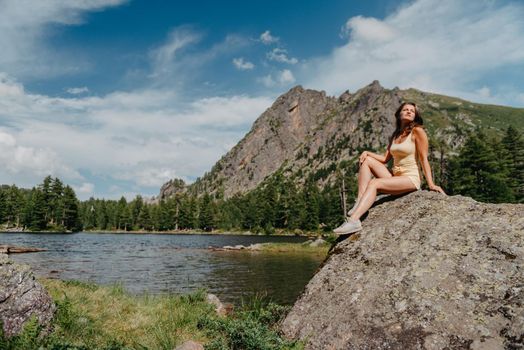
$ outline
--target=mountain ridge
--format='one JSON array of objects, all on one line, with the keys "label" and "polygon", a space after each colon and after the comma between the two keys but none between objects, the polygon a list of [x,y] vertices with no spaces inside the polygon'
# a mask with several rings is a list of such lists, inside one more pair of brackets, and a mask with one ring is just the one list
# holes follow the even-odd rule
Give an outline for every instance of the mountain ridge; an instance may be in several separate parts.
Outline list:
[{"label": "mountain ridge", "polygon": [[159,198],[167,198],[177,192],[186,191],[197,194],[210,193],[216,196],[228,198],[238,193],[245,193],[257,187],[269,176],[279,171],[295,178],[298,184],[304,184],[308,178],[316,178],[321,187],[334,181],[336,171],[355,171],[354,160],[364,150],[383,152],[394,127],[394,113],[401,101],[413,101],[420,107],[430,141],[430,152],[435,158],[453,154],[463,144],[468,133],[478,126],[486,130],[489,135],[500,135],[509,124],[513,124],[522,131],[524,118],[524,109],[475,103],[453,97],[425,92],[411,88],[404,90],[398,88],[388,89],[381,86],[378,80],[374,81],[353,93],[346,91],[337,97],[327,96],[325,92],[307,89],[297,85],[277,98],[272,105],[257,118],[248,133],[207,172],[190,185],[181,185],[180,180],[172,180],[162,186]]}]

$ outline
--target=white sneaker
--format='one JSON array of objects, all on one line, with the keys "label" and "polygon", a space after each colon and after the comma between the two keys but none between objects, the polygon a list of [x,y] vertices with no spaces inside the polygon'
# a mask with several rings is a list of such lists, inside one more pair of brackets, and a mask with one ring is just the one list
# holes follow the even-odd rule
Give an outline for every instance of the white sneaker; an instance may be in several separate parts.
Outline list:
[{"label": "white sneaker", "polygon": [[340,235],[343,234],[347,234],[355,232],[362,230],[361,220],[354,220],[350,218],[348,218],[342,225],[333,230],[333,232]]}]

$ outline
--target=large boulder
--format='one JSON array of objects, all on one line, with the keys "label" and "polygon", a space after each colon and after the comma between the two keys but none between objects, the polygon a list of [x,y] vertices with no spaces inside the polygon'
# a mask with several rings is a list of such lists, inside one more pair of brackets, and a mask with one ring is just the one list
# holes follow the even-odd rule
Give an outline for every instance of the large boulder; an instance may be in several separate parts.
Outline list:
[{"label": "large boulder", "polygon": [[437,192],[418,191],[401,197],[385,199],[371,209],[363,224],[363,230],[339,241],[331,250],[324,264],[312,279],[281,325],[281,330],[287,337],[306,340],[306,349],[524,349],[524,205],[479,203],[470,198],[461,196],[445,196]]},{"label": "large boulder", "polygon": [[19,333],[23,328],[24,323],[34,315],[42,326],[45,334],[50,330],[50,324],[54,314],[55,306],[50,296],[41,284],[37,282],[29,266],[13,263],[6,254],[0,254],[0,320],[3,326],[3,332],[6,337],[10,337]]}]

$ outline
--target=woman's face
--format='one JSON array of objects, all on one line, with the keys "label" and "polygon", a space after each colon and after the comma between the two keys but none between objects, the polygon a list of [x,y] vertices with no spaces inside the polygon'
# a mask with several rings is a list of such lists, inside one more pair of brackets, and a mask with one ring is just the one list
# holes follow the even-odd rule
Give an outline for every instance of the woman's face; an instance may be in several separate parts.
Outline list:
[{"label": "woman's face", "polygon": [[406,122],[410,122],[414,120],[415,118],[415,106],[414,106],[410,104],[407,104],[403,106],[400,113],[400,118],[401,120],[405,120]]}]

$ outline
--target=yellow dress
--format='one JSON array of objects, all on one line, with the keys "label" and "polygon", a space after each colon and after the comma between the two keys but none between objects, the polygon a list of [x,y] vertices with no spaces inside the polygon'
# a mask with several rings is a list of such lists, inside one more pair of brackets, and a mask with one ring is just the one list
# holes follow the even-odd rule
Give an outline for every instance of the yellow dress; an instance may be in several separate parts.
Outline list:
[{"label": "yellow dress", "polygon": [[394,161],[392,169],[393,176],[408,176],[418,190],[420,190],[421,184],[421,178],[416,158],[416,146],[412,138],[412,130],[404,141],[398,144],[392,142],[390,148],[390,152],[393,157]]}]

